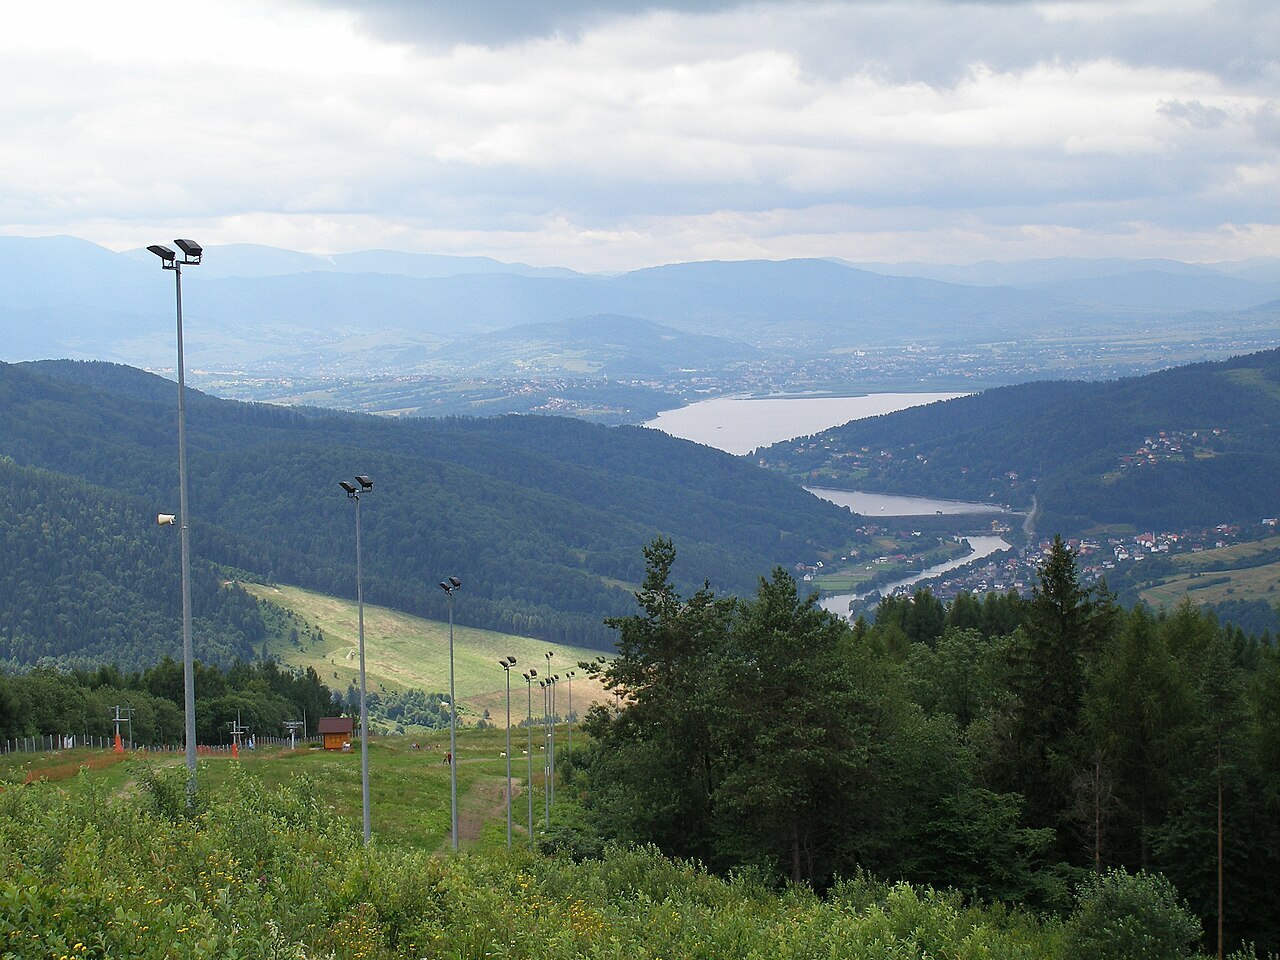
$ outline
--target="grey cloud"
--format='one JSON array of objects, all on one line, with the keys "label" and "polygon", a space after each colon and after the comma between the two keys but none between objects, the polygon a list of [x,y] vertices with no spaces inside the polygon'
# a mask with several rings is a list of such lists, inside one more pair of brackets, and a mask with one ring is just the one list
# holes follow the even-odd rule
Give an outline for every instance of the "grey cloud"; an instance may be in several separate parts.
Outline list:
[{"label": "grey cloud", "polygon": [[1219,129],[1229,118],[1228,112],[1220,108],[1207,106],[1198,100],[1191,101],[1162,101],[1158,108],[1160,113],[1170,118],[1183,122],[1196,129],[1205,130]]},{"label": "grey cloud", "polygon": [[554,36],[574,38],[597,24],[619,16],[633,16],[664,9],[693,13],[713,12],[741,5],[741,0],[681,0],[680,4],[651,0],[556,0],[547,3],[533,0],[401,0],[311,0],[316,7],[344,9],[359,15],[362,26],[379,38],[406,41],[434,47],[463,43],[497,47]]},{"label": "grey cloud", "polygon": [[1151,10],[1116,2],[1080,5],[1092,15],[1073,18],[1050,17],[1042,5],[1018,2],[900,2],[807,5],[791,9],[791,29],[786,35],[810,71],[827,76],[867,72],[900,82],[924,82],[937,87],[951,86],[965,78],[977,63],[999,71],[1020,71],[1041,63],[1079,64],[1105,58],[1140,67],[1198,70],[1219,76],[1232,83],[1272,90],[1280,81],[1280,7],[1272,0],[1224,0],[1202,10]]},{"label": "grey cloud", "polygon": [[[664,10],[679,14],[741,16],[755,33],[736,37],[737,43],[788,51],[813,75],[827,77],[868,73],[896,81],[950,86],[967,77],[975,64],[1013,72],[1046,62],[1072,64],[1110,58],[1135,66],[1202,70],[1239,84],[1274,87],[1280,83],[1280,5],[1273,0],[1220,0],[1197,10],[1157,9],[1120,0],[1077,0],[1078,17],[1052,15],[1036,0],[706,0],[561,0],[543,3],[520,0],[309,0],[314,6],[356,13],[364,29],[377,37],[437,48],[462,43],[499,47],[545,37],[577,38],[592,28],[612,20]],[[708,32],[707,46],[723,44],[727,37]]]},{"label": "grey cloud", "polygon": [[1250,119],[1256,136],[1260,143],[1273,147],[1280,147],[1280,112],[1275,101],[1271,101],[1256,111]]}]

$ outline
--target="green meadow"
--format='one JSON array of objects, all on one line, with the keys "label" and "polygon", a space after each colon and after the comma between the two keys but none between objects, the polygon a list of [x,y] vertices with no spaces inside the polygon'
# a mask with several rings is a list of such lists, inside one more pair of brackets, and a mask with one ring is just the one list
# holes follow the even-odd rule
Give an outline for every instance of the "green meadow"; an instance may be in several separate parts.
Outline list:
[{"label": "green meadow", "polygon": [[[552,674],[575,670],[572,686],[574,712],[582,715],[591,702],[605,700],[603,686],[583,674],[577,663],[595,660],[601,652],[454,624],[455,687],[461,710],[470,723],[488,709],[493,719],[505,721],[506,693],[504,672],[497,661],[511,655],[518,660],[511,679],[513,720],[528,713],[528,694],[521,674],[533,666],[541,678],[547,671],[549,651]],[[304,627],[313,631],[294,645],[285,631],[269,640],[267,652],[292,668],[314,668],[323,683],[340,693],[359,681],[357,603],[291,586],[242,583],[245,591],[293,613],[301,634]],[[365,603],[364,618],[367,684],[370,691],[417,688],[430,692],[447,693],[449,685],[449,625]],[[557,689],[557,713],[568,714],[569,684],[563,681]],[[541,715],[541,693],[533,688],[533,713]]]}]

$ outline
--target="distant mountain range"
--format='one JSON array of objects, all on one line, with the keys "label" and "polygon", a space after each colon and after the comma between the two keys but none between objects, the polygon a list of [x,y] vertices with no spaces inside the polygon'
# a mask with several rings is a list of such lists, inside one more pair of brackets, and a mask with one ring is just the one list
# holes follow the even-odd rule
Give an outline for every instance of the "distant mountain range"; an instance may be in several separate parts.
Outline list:
[{"label": "distant mountain range", "polygon": [[[183,273],[188,361],[194,368],[285,373],[462,373],[507,368],[505,357],[566,355],[564,370],[606,370],[621,357],[623,370],[669,367],[677,334],[690,337],[677,345],[699,363],[735,362],[760,350],[803,356],[841,349],[920,342],[960,344],[1117,331],[1154,323],[1160,331],[1201,328],[1209,316],[1229,316],[1231,323],[1280,327],[1280,259],[1209,266],[1166,261],[1060,260],[955,267],[916,265],[856,265],[830,260],[707,262],[675,264],[614,275],[592,275],[478,258],[371,251],[325,257],[250,245],[207,248],[204,263]],[[0,361],[63,357],[112,360],[157,369],[172,368],[173,284],[146,250],[119,254],[74,238],[0,238],[0,322],[9,333],[0,343]],[[664,358],[659,341],[639,354],[624,345],[654,335],[650,323],[671,329],[659,337],[674,346]]]},{"label": "distant mountain range", "polygon": [[459,340],[435,352],[435,357],[463,368],[498,375],[552,374],[565,371],[621,378],[659,377],[683,369],[719,368],[737,362],[758,359],[763,352],[743,342],[712,336],[686,333],[669,326],[631,317],[606,315],[524,325]]},{"label": "distant mountain range", "polygon": [[1038,503],[1040,531],[1078,534],[1102,525],[1172,530],[1275,518],[1280,514],[1280,349],[1225,360],[1182,366],[1144,376],[1104,382],[1036,382],[1001,388],[840,426],[813,436],[784,442],[758,453],[763,462],[809,484],[1012,504],[1026,509]]}]

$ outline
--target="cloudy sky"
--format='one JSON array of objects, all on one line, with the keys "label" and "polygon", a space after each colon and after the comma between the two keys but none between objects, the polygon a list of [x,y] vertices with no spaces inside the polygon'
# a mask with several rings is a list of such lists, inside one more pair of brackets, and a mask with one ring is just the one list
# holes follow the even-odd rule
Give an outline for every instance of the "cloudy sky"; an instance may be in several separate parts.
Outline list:
[{"label": "cloudy sky", "polygon": [[1273,0],[846,0],[626,2],[619,0],[219,0],[209,3],[60,0],[57,4],[5,3],[0,13],[0,235],[76,235],[119,250],[189,235],[208,245],[246,241],[320,253],[380,248],[493,257],[589,270],[615,270],[683,260],[834,256],[857,260],[964,262],[1051,256],[1166,256],[1198,262],[1280,255],[1280,4]]}]

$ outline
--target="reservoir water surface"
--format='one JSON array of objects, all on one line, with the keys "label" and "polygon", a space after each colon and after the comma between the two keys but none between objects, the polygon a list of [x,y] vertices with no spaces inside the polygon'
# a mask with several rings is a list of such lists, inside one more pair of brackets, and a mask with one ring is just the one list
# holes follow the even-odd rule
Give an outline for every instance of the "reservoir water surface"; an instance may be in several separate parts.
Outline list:
[{"label": "reservoir water surface", "polygon": [[815,433],[843,423],[966,395],[962,393],[878,393],[859,396],[777,396],[755,397],[745,395],[721,397],[696,402],[681,408],[663,412],[643,425],[740,456],[773,443]]},{"label": "reservoir water surface", "polygon": [[[813,434],[843,423],[967,395],[962,393],[882,393],[843,397],[783,396],[753,397],[742,395],[702,400],[679,409],[663,412],[644,425],[739,456],[776,442]],[[806,487],[813,494],[868,517],[1003,513],[1001,505]],[[952,570],[1010,546],[999,536],[973,536],[968,539],[973,551],[969,555],[937,565],[908,578],[880,587],[882,593]],[[819,603],[826,609],[846,617],[853,594],[824,596]]]}]

